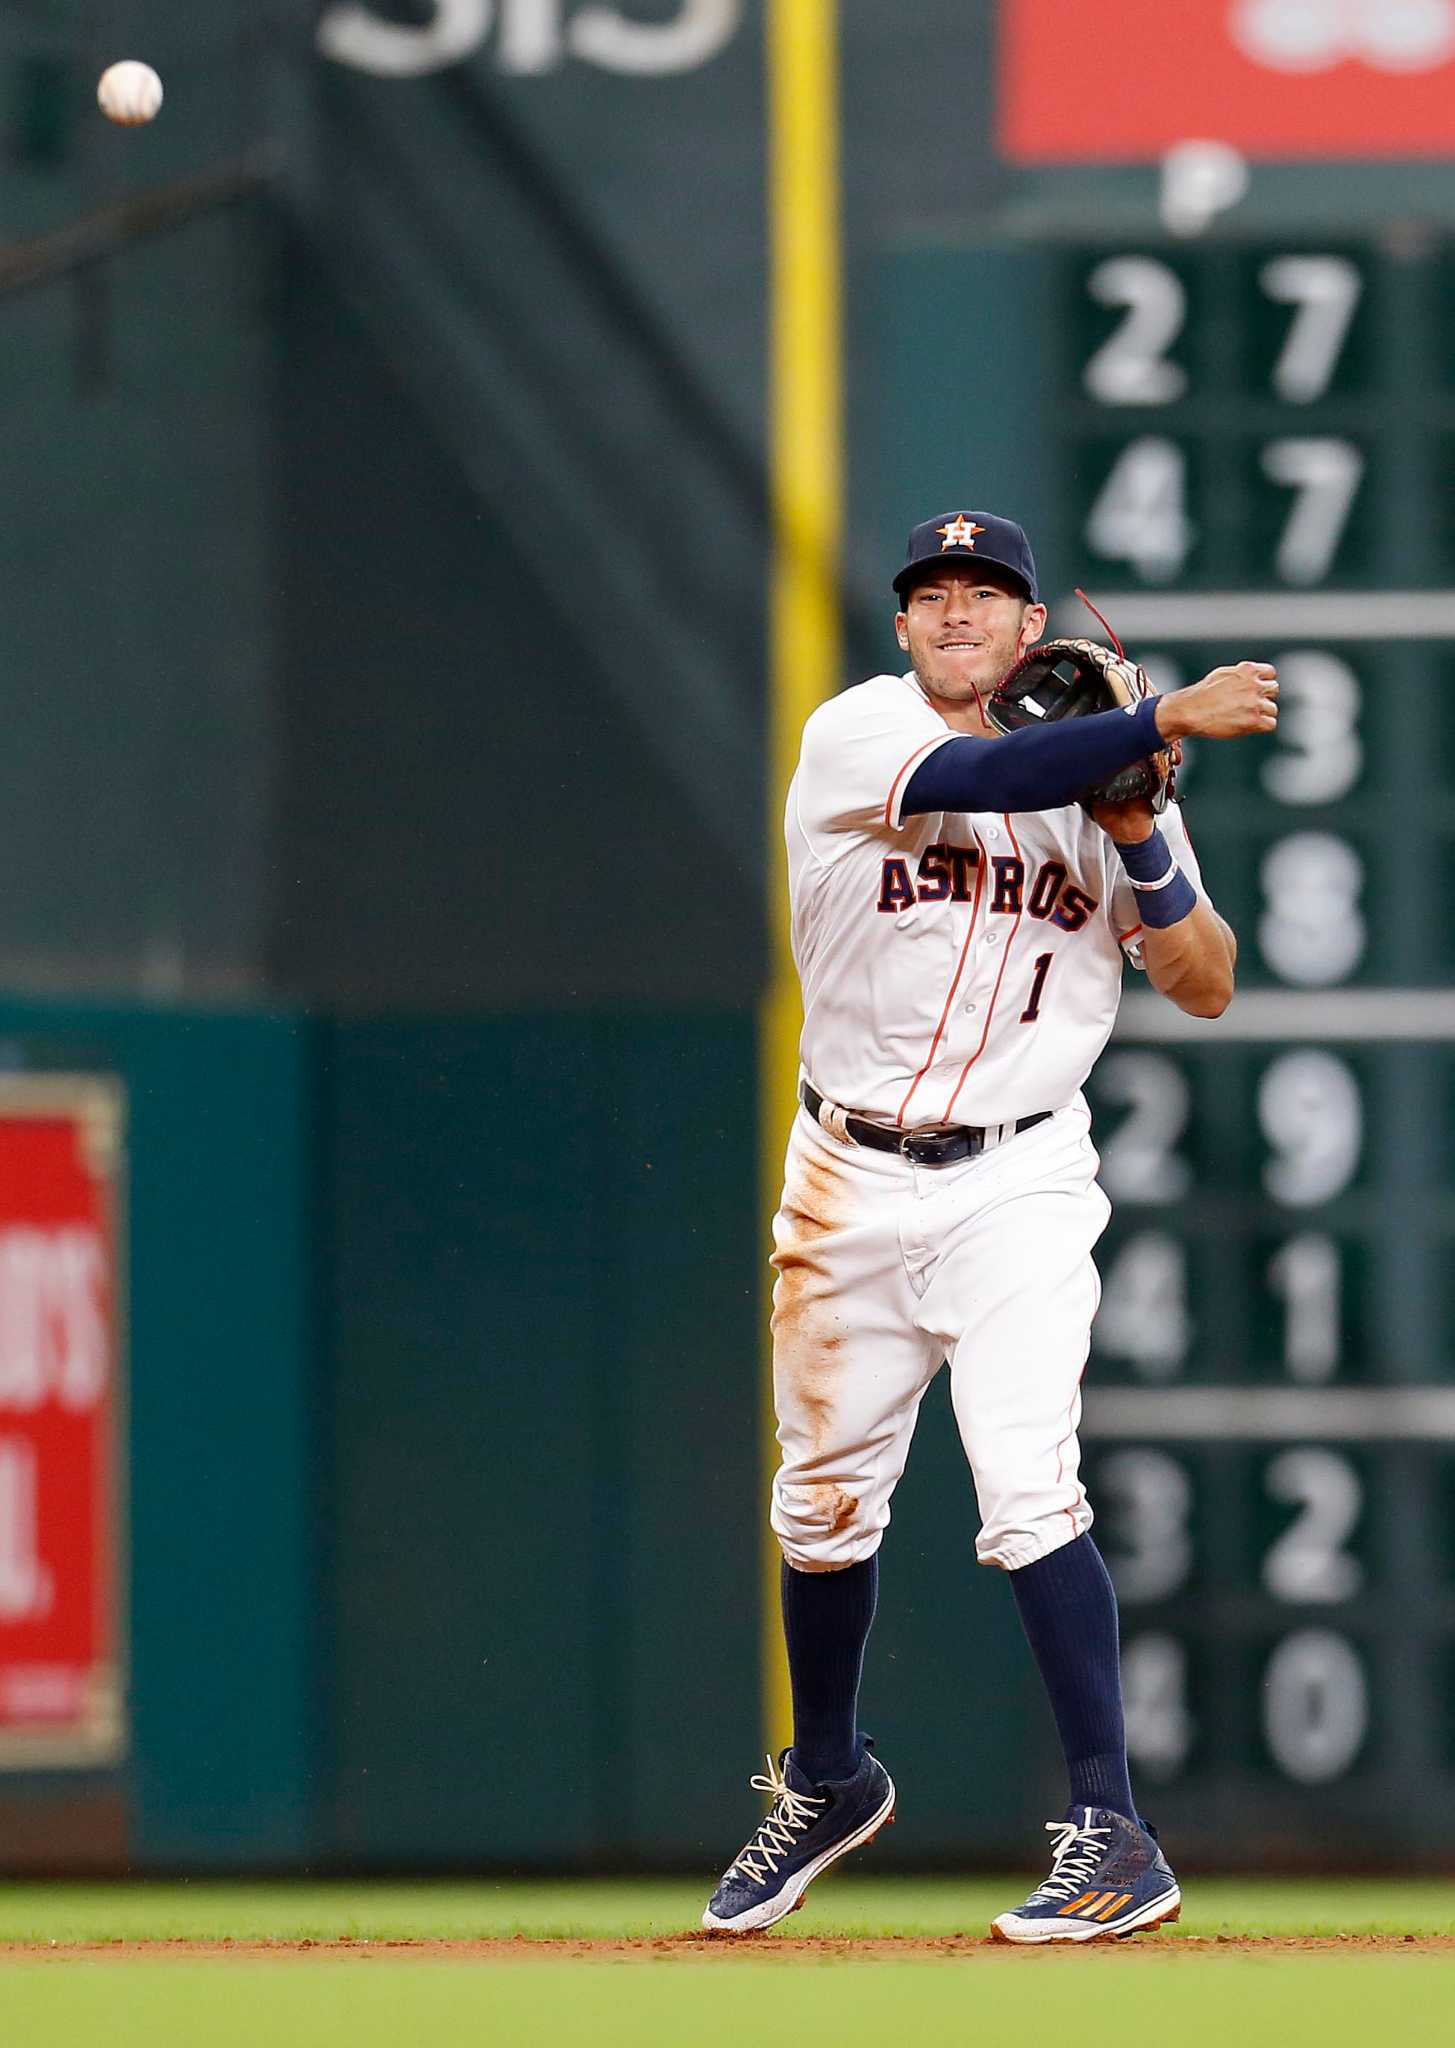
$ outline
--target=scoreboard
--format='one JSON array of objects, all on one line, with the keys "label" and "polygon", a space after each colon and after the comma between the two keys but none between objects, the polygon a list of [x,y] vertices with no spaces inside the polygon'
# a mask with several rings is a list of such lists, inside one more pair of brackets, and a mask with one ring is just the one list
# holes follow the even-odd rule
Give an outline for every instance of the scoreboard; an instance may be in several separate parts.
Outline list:
[{"label": "scoreboard", "polygon": [[[1455,1781],[1455,1203],[1455,920],[1449,908],[1455,802],[1455,246],[1413,229],[1364,238],[1077,244],[1051,261],[1050,465],[1061,482],[1055,551],[1164,690],[1239,657],[1276,661],[1283,690],[1276,737],[1193,749],[1182,778],[1187,823],[1212,895],[1239,935],[1238,997],[1222,1020],[1189,1020],[1129,978],[1122,1022],[1089,1090],[1113,1218],[1098,1255],[1104,1284],[1086,1400],[1086,1475],[1122,1606],[1129,1736],[1143,1799],[1160,1819],[1225,1851],[1336,1861],[1438,1847]],[[1057,600],[1051,628],[1096,632],[1084,613]]]}]

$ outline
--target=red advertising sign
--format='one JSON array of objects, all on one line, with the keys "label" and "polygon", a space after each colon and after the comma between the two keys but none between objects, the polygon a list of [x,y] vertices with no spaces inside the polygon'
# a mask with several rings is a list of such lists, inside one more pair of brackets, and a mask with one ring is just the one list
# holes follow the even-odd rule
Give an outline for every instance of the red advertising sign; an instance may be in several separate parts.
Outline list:
[{"label": "red advertising sign", "polygon": [[119,1450],[121,1329],[117,1211],[123,1117],[119,1089],[97,1076],[0,1076],[0,1767],[29,1768],[110,1761],[124,1749],[120,1582],[122,1554]]},{"label": "red advertising sign", "polygon": [[1255,159],[1441,155],[1455,151],[1455,0],[1170,0],[1001,0],[1000,137],[1005,154],[1022,162],[1103,163],[1146,161],[1187,139],[1224,141]]}]

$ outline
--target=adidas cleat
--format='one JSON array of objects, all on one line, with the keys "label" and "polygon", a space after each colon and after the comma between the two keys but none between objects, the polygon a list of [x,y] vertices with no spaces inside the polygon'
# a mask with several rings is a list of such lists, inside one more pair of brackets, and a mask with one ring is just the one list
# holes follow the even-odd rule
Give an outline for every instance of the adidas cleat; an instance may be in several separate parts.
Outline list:
[{"label": "adidas cleat", "polygon": [[867,1842],[893,1818],[896,1793],[888,1773],[867,1749],[853,1777],[816,1786],[799,1771],[791,1749],[783,1752],[776,1770],[769,1756],[767,1776],[753,1776],[751,1786],[770,1795],[772,1804],[765,1820],[724,1874],[703,1915],[701,1924],[706,1931],[742,1934],[768,1929],[800,1906],[810,1883],[844,1855]]},{"label": "adidas cleat", "polygon": [[1051,1874],[1021,1906],[996,1918],[990,1931],[997,1940],[1014,1943],[1084,1942],[1109,1936],[1123,1937],[1179,1918],[1181,1891],[1151,1829],[1107,1809],[1079,1806],[1064,1823],[1046,1823],[1055,1839]]}]

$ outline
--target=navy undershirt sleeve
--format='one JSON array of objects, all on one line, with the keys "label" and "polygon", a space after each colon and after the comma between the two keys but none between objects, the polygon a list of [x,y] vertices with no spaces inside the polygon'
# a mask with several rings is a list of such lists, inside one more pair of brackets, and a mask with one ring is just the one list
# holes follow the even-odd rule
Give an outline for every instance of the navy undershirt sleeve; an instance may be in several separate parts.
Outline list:
[{"label": "navy undershirt sleeve", "polygon": [[1044,726],[1025,728],[993,740],[961,735],[936,748],[912,773],[901,807],[902,816],[954,811],[1033,811],[1057,808],[1075,801],[1081,792],[1167,745],[1155,723],[1156,698],[1147,698],[1131,716],[1119,709],[1060,720]]}]

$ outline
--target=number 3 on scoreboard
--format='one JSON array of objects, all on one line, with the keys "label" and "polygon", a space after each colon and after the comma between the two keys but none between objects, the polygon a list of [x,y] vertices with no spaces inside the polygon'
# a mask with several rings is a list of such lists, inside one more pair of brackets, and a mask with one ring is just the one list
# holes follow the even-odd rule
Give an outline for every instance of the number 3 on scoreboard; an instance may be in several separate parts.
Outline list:
[{"label": "number 3 on scoreboard", "polygon": [[1054,956],[1049,951],[1037,957],[1034,964],[1029,999],[1020,1019],[1023,1024],[1037,1021],[1046,980]]}]

